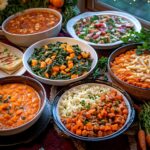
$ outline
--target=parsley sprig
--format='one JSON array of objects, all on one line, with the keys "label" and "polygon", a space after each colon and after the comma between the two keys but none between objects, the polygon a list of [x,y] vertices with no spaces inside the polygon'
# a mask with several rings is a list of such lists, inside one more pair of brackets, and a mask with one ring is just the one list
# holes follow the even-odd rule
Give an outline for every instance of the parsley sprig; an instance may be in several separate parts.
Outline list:
[{"label": "parsley sprig", "polygon": [[108,80],[107,79],[106,75],[105,77],[106,70],[107,72],[107,68],[108,58],[103,56],[100,58],[99,59],[97,65],[94,70],[92,76],[94,79],[101,77],[99,76],[104,76],[104,79]]},{"label": "parsley sprig", "polygon": [[141,45],[137,47],[136,52],[137,55],[140,55],[146,53],[150,53],[150,30],[148,29],[144,29],[144,27],[141,31],[141,32],[132,31],[128,32],[130,33],[128,34],[121,39],[124,43],[141,43]]}]

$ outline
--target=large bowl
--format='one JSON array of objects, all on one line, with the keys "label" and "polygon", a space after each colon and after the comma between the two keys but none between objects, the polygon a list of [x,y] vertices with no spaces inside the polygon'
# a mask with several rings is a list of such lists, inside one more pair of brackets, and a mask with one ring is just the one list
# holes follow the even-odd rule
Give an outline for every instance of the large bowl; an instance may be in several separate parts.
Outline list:
[{"label": "large bowl", "polygon": [[[47,8],[31,8],[33,9],[28,9],[21,12],[15,14],[9,17],[4,21],[2,25],[2,29],[3,33],[9,41],[19,46],[27,47],[36,42],[43,39],[57,36],[61,29],[62,21],[62,15],[57,11],[53,9]],[[34,33],[30,34],[16,34],[8,32],[5,28],[6,25],[9,21],[17,16],[19,16],[26,13],[33,11],[40,11],[38,10],[42,10],[54,13],[55,15],[59,17],[60,20],[59,21],[54,27],[48,29],[41,32]]]},{"label": "large bowl", "polygon": [[[123,90],[121,88],[110,82],[106,82],[99,80],[86,80],[84,81],[80,81],[72,84],[64,88],[60,91],[57,94],[54,99],[52,110],[52,114],[53,114],[54,121],[61,131],[65,133],[67,136],[75,138],[80,140],[89,141],[102,141],[114,138],[118,136],[124,132],[130,127],[134,120],[135,115],[135,111],[134,110],[132,101],[129,95]],[[103,87],[108,87],[117,90],[123,97],[125,102],[128,109],[128,116],[126,121],[122,128],[115,132],[109,135],[102,137],[89,137],[79,136],[73,133],[67,129],[61,121],[59,114],[58,107],[61,100],[61,98],[65,92],[66,93],[68,90],[72,90],[75,86],[76,87],[83,85],[84,84],[98,84],[102,86]]]},{"label": "large bowl", "polygon": [[36,90],[40,97],[41,102],[40,103],[40,108],[36,115],[33,119],[26,123],[20,126],[14,128],[8,129],[3,129],[1,130],[0,128],[0,136],[7,136],[16,134],[22,132],[26,130],[30,127],[38,120],[42,113],[44,109],[46,102],[46,93],[44,88],[40,82],[36,81],[36,80],[29,77],[23,76],[12,76],[8,77],[0,78],[0,85],[3,84],[15,83],[19,83],[26,84],[34,88],[34,90]]},{"label": "large bowl", "polygon": [[122,47],[119,48],[112,53],[109,58],[108,63],[108,72],[110,77],[112,81],[121,87],[125,90],[134,98],[141,101],[150,101],[150,89],[146,89],[146,88],[139,87],[129,84],[126,82],[121,80],[112,72],[111,67],[111,62],[113,62],[115,58],[116,57],[123,53],[124,53],[129,50],[137,48],[138,45],[141,45],[139,44],[129,44],[127,45],[126,45]]},{"label": "large bowl", "polygon": [[133,16],[127,13],[116,11],[102,11],[98,12],[86,12],[74,17],[68,21],[67,26],[67,31],[72,37],[81,41],[83,41],[97,49],[112,49],[118,47],[123,43],[122,41],[118,41],[113,43],[102,44],[98,44],[90,42],[89,42],[78,37],[75,32],[74,27],[74,26],[78,20],[79,21],[82,18],[84,18],[96,15],[112,15],[119,16],[125,18],[130,22],[134,24],[135,31],[140,32],[141,28],[141,25],[139,21]]},{"label": "large bowl", "polygon": [[[42,40],[34,44],[28,48],[25,52],[23,56],[23,63],[27,71],[35,78],[41,82],[47,84],[52,85],[63,86],[71,83],[77,81],[81,80],[85,78],[92,72],[96,65],[98,60],[98,57],[96,52],[92,47],[88,45],[83,42],[76,40],[72,38],[60,37],[56,37],[58,38],[51,38]],[[55,80],[44,78],[39,76],[32,72],[31,68],[28,63],[28,60],[31,56],[34,51],[34,49],[50,43],[55,43],[59,41],[62,42],[66,42],[71,45],[77,45],[75,44],[79,45],[79,46],[83,51],[90,52],[91,56],[91,57],[93,60],[90,71],[83,75],[78,77],[78,78],[73,79],[61,80]]]}]

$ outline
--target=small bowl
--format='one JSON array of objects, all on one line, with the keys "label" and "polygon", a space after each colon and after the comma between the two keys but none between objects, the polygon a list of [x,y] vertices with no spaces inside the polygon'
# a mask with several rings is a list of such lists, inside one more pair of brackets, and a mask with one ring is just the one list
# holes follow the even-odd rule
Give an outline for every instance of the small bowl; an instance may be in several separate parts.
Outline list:
[{"label": "small bowl", "polygon": [[139,87],[129,84],[128,83],[121,80],[112,72],[111,67],[111,62],[113,62],[115,58],[116,57],[123,53],[124,53],[129,50],[137,48],[137,46],[141,45],[139,44],[129,44],[124,46],[123,46],[114,51],[109,57],[108,62],[108,72],[110,77],[112,81],[121,87],[125,90],[134,98],[136,99],[134,100],[146,101],[150,101],[150,89],[146,89],[146,88]]},{"label": "small bowl", "polygon": [[112,49],[118,47],[122,44],[124,43],[121,41],[117,41],[113,43],[99,44],[98,44],[91,42],[85,40],[78,37],[75,32],[74,27],[74,26],[78,20],[79,21],[82,18],[90,17],[96,15],[111,15],[118,16],[122,17],[126,19],[130,22],[134,24],[135,31],[140,32],[141,28],[141,25],[139,21],[133,16],[127,13],[118,11],[101,11],[97,12],[86,12],[72,18],[68,21],[67,25],[66,29],[67,27],[67,32],[74,38],[78,40],[83,41],[97,49]]},{"label": "small bowl", "polygon": [[[21,12],[15,14],[7,18],[2,24],[2,29],[3,33],[9,41],[19,46],[27,47],[36,42],[43,39],[57,36],[61,29],[62,21],[62,15],[57,11],[53,9],[47,8],[33,8],[31,9],[27,9]],[[55,26],[49,29],[45,30],[44,31],[30,34],[16,34],[8,32],[5,28],[6,25],[9,21],[17,16],[19,16],[26,13],[33,11],[39,11],[42,10],[54,13],[55,15],[59,17],[60,20],[59,21]]]},{"label": "small bowl", "polygon": [[[123,90],[121,88],[110,82],[106,82],[99,80],[87,80],[83,81],[80,81],[72,84],[64,88],[58,92],[54,99],[52,110],[52,114],[53,114],[54,121],[61,131],[65,133],[67,136],[72,137],[79,140],[88,141],[103,141],[114,138],[120,135],[124,132],[130,127],[134,120],[135,114],[135,110],[134,110],[132,101],[129,95]],[[84,84],[98,84],[103,86],[104,87],[109,87],[116,90],[123,95],[125,103],[128,108],[128,116],[126,121],[122,128],[115,132],[109,135],[102,137],[89,137],[79,136],[73,133],[67,129],[61,121],[58,110],[58,106],[62,96],[63,96],[64,92],[65,94],[68,90],[72,90],[75,87],[83,85]]]},{"label": "small bowl", "polygon": [[[54,38],[50,38],[42,40],[34,44],[28,48],[25,52],[23,56],[23,62],[24,66],[29,73],[35,78],[41,82],[47,84],[52,85],[63,86],[71,83],[77,81],[81,80],[85,78],[92,72],[96,65],[98,61],[98,57],[96,52],[92,47],[88,45],[83,42],[76,40],[72,38],[62,37],[58,37]],[[62,42],[66,42],[71,45],[77,45],[75,44],[79,45],[79,46],[83,51],[90,52],[91,56],[91,57],[93,60],[90,71],[83,75],[78,77],[79,78],[64,80],[55,80],[44,78],[39,76],[34,73],[33,72],[30,67],[28,63],[28,60],[34,51],[34,48],[37,48],[50,43],[55,43],[59,41]]]},{"label": "small bowl", "polygon": [[26,84],[34,88],[34,90],[36,90],[40,97],[41,102],[40,105],[39,111],[37,113],[35,117],[28,122],[20,126],[14,128],[8,129],[3,129],[1,130],[0,128],[0,136],[7,136],[16,134],[24,131],[31,127],[32,125],[36,123],[37,119],[38,120],[42,113],[46,104],[46,93],[44,88],[41,83],[32,78],[24,76],[12,76],[8,77],[0,78],[0,84],[18,83]]}]

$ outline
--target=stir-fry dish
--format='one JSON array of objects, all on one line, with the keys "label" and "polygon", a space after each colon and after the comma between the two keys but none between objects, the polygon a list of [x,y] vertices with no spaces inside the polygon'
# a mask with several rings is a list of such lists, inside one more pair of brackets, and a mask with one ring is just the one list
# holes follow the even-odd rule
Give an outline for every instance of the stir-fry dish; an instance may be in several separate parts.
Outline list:
[{"label": "stir-fry dish", "polygon": [[116,76],[123,81],[124,81],[132,85],[144,88],[150,88],[150,55],[148,54],[146,54],[136,55],[136,49],[132,49],[116,57],[114,61],[111,64],[111,69]]},{"label": "stir-fry dish", "polygon": [[98,44],[113,43],[121,40],[119,39],[121,38],[131,31],[133,30],[134,32],[134,25],[125,18],[119,16],[111,15],[96,15],[92,16],[80,19],[74,26],[75,32],[78,37],[86,41]]},{"label": "stir-fry dish", "polygon": [[82,85],[81,85],[71,89],[63,94],[59,103],[58,107],[60,118],[65,127],[72,132],[80,136],[97,137],[101,137],[106,136],[112,134],[122,128],[125,123],[128,116],[128,109],[121,93],[114,89],[109,87],[104,86],[97,84],[84,84]]},{"label": "stir-fry dish", "polygon": [[89,52],[82,51],[78,45],[70,45],[66,43],[61,42],[57,42],[55,43],[51,43],[47,45],[45,45],[39,48],[35,48],[35,49],[32,55],[29,59],[28,62],[31,67],[32,71],[37,75],[45,78],[59,80],[69,79],[73,79],[83,75],[84,74],[86,74],[91,68],[92,60]]},{"label": "stir-fry dish", "polygon": [[38,94],[33,88],[25,84],[15,83],[12,83],[8,84],[0,85],[0,129],[8,129],[17,127],[22,125],[28,122],[34,118],[39,110],[40,106],[40,102],[41,102]]}]

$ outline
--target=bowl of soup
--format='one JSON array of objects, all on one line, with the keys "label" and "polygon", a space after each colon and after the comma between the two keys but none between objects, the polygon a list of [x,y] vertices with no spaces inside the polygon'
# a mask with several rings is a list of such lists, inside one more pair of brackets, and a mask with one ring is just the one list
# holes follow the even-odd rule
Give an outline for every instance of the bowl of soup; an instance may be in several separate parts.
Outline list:
[{"label": "bowl of soup", "polygon": [[2,26],[2,30],[7,39],[11,42],[19,46],[22,46],[27,47],[34,43],[38,41],[49,37],[53,37],[57,36],[61,29],[62,19],[62,15],[57,11],[52,9],[46,8],[34,8],[30,9],[27,9],[21,12],[15,14],[9,17],[3,22]]},{"label": "bowl of soup", "polygon": [[39,82],[34,79],[28,77],[22,76],[10,76],[12,77],[8,77],[0,78],[0,136],[6,136],[16,134],[22,132],[26,130],[34,124],[38,120],[42,113],[44,109],[46,102],[46,93],[43,86]]}]

